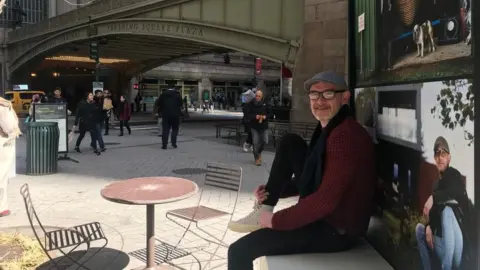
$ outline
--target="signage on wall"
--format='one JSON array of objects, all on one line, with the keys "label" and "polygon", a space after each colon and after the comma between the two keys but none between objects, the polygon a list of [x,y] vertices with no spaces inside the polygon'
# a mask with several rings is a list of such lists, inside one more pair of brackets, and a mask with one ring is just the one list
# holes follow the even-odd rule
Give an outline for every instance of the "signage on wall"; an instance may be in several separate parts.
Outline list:
[{"label": "signage on wall", "polygon": [[58,151],[60,153],[68,153],[68,136],[67,111],[67,104],[45,104],[41,103],[35,104],[34,102],[33,107],[33,120],[36,122],[57,122],[60,132]]},{"label": "signage on wall", "polygon": [[15,91],[25,91],[29,90],[29,86],[26,84],[21,84],[17,85],[12,85],[12,90]]},{"label": "signage on wall", "polygon": [[142,90],[147,89],[147,85],[145,84],[133,84],[133,89],[140,89]]},{"label": "signage on wall", "polygon": [[[356,50],[356,69],[358,77],[357,85],[363,86],[385,84],[407,83],[416,81],[437,80],[447,77],[456,77],[471,76],[473,72],[472,44],[473,44],[472,17],[474,13],[472,7],[472,0],[449,1],[445,0],[429,1],[419,1],[403,0],[395,1],[379,0],[379,8],[373,9],[370,1],[360,1],[355,1],[355,18],[352,22],[361,34],[356,36],[355,44]],[[368,28],[364,27],[366,19],[370,23]],[[377,18],[372,21],[368,18]]]},{"label": "signage on wall", "polygon": [[93,83],[92,81],[92,90],[94,94],[98,91],[102,91],[103,93],[104,87],[104,83],[102,82],[98,82],[94,81]]},{"label": "signage on wall", "polygon": [[358,32],[360,33],[365,30],[365,13],[362,13],[362,14],[358,16]]},{"label": "signage on wall", "polygon": [[261,75],[262,71],[262,59],[260,58],[256,58],[255,63],[255,70],[256,70],[255,74],[257,75]]},{"label": "signage on wall", "polygon": [[[442,265],[449,269],[476,269],[474,263],[476,242],[472,236],[477,227],[473,205],[475,201],[474,162],[474,102],[473,79],[457,79],[414,84],[359,88],[355,90],[355,108],[357,121],[364,126],[377,144],[377,160],[379,187],[378,194],[382,194],[379,207],[383,221],[388,228],[388,241],[371,239],[373,244],[396,269],[424,269],[422,265],[432,264],[432,269],[441,269],[436,265]],[[459,225],[442,229],[451,230],[452,240],[462,244],[452,247],[460,260],[449,260],[440,249],[429,248],[425,235],[429,225],[436,242],[442,240],[438,230],[448,220]],[[454,198],[462,203],[450,204],[441,198]],[[440,209],[432,206],[443,205]]]}]

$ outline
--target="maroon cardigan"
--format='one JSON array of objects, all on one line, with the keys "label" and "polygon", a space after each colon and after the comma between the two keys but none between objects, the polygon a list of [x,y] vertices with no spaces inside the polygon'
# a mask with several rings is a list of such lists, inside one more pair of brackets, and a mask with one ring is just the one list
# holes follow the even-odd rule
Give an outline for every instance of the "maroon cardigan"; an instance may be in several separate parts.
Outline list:
[{"label": "maroon cardigan", "polygon": [[[374,195],[376,183],[375,154],[372,140],[366,130],[352,117],[348,117],[333,130],[327,140],[323,179],[321,184],[317,191],[302,199],[295,205],[275,213],[272,221],[273,229],[280,230],[293,230],[319,220],[324,220],[338,229],[352,236],[364,236],[367,231],[370,217],[374,208]],[[286,190],[285,195],[295,195],[290,191]]]},{"label": "maroon cardigan", "polygon": [[129,121],[131,116],[131,110],[128,102],[126,101],[122,102],[120,102],[120,106],[123,106],[123,108],[121,108],[118,115],[118,119],[122,121]]}]

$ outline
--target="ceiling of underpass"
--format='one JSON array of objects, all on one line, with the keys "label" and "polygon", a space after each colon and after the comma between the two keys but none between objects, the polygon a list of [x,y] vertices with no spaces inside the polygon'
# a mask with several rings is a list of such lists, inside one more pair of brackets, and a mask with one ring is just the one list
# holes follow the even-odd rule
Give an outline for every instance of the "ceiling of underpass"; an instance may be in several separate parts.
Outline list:
[{"label": "ceiling of underpass", "polygon": [[[102,39],[106,41],[106,44],[99,44],[99,53],[100,59],[104,58],[111,59],[123,59],[129,61],[129,66],[134,66],[138,64],[151,62],[160,63],[166,63],[173,60],[189,56],[210,53],[224,53],[230,51],[224,48],[196,42],[172,38],[145,36],[139,36],[124,35],[120,36],[112,36]],[[86,41],[69,44],[55,53],[50,53],[50,56],[72,56],[89,57],[90,53],[90,45],[92,41]]]}]

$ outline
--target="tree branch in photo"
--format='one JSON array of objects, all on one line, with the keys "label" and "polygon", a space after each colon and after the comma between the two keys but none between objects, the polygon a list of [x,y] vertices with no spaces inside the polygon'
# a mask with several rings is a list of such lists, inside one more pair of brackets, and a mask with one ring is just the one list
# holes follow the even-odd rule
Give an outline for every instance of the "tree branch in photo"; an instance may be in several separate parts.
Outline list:
[{"label": "tree branch in photo", "polygon": [[442,125],[446,128],[453,130],[458,127],[463,128],[465,140],[467,140],[470,147],[474,142],[474,134],[467,130],[467,124],[474,121],[474,104],[473,79],[463,79],[461,80],[450,80],[442,82],[444,87],[437,96],[437,104],[431,109],[431,113],[434,117],[441,120]]}]

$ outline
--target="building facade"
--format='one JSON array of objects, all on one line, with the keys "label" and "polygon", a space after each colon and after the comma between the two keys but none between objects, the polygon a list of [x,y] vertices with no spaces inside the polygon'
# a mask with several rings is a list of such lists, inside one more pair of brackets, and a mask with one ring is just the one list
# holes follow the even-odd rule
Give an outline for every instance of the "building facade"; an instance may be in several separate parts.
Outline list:
[{"label": "building facade", "polygon": [[[235,53],[221,54],[210,54],[186,58],[167,64],[151,70],[132,80],[132,90],[129,95],[133,99],[139,93],[146,100],[150,101],[159,96],[162,91],[168,88],[168,85],[174,84],[184,98],[186,96],[189,102],[200,102],[204,100],[206,95],[210,98],[223,97],[229,101],[229,106],[236,106],[240,101],[240,96],[246,89],[250,89],[259,86],[266,92],[269,97],[279,96],[290,99],[291,91],[284,87],[281,95],[280,92],[281,87],[284,83],[281,79],[281,68],[280,64],[268,61],[261,60],[261,67],[257,62],[255,57],[242,53],[237,52]],[[147,105],[147,111],[151,106]],[[288,85],[288,78],[285,84]],[[228,62],[224,61],[228,58]],[[205,94],[206,90],[209,94]]]},{"label": "building facade", "polygon": [[55,2],[57,1],[39,0],[7,0],[6,5],[3,9],[0,15],[0,37],[2,48],[0,55],[0,60],[2,64],[0,68],[0,78],[2,82],[0,85],[0,94],[7,90],[8,82],[6,79],[7,70],[6,59],[7,55],[6,51],[7,33],[13,28],[20,27],[19,22],[20,20],[22,24],[35,24],[41,22],[49,17],[49,2]]},{"label": "building facade", "polygon": [[[226,54],[210,54],[185,58],[156,68],[132,79],[128,92],[132,98],[139,93],[149,100],[157,98],[162,90],[167,88],[168,83],[174,81],[177,88],[181,91],[182,95],[193,101],[202,100],[201,94],[208,90],[210,97],[219,96],[226,96],[230,100],[238,101],[242,92],[251,88],[256,87],[259,82],[268,94],[289,98],[291,94],[287,89],[280,94],[281,85],[291,85],[291,79],[284,84],[281,80],[281,64],[260,59],[260,65],[254,56],[236,52]],[[61,0],[57,1],[39,0],[21,0],[19,4],[26,14],[23,20],[25,24],[31,24],[38,23],[46,19],[60,15],[93,2],[93,0]],[[13,6],[16,0],[7,0],[7,6],[2,14],[7,31],[2,31],[4,45],[7,38],[6,34],[11,27],[15,18]]]}]

